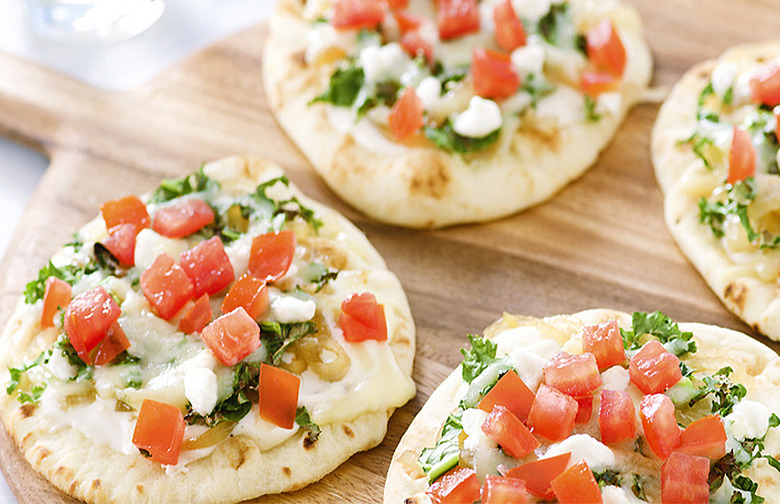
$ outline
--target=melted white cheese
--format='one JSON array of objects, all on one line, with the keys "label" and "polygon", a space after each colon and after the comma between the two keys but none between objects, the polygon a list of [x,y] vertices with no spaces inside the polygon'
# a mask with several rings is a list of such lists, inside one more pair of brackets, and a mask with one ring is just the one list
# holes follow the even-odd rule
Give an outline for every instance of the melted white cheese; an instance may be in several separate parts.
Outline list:
[{"label": "melted white cheese", "polygon": [[501,110],[494,101],[477,96],[473,96],[470,100],[468,108],[464,111],[455,115],[453,122],[453,130],[457,133],[462,136],[474,138],[480,138],[484,137],[500,128],[502,124]]},{"label": "melted white cheese", "polygon": [[288,295],[282,295],[274,298],[271,304],[271,317],[275,320],[281,323],[291,323],[308,321],[312,319],[316,311],[316,304],[314,300],[304,300]]},{"label": "melted white cheese", "polygon": [[358,63],[363,69],[366,82],[374,84],[390,80],[398,80],[407,69],[412,60],[409,56],[398,43],[392,42],[382,46],[367,46],[361,50],[358,59]]},{"label": "melted white cheese", "polygon": [[134,254],[135,264],[141,271],[149,267],[160,254],[164,252],[178,262],[180,254],[189,249],[187,241],[183,239],[176,239],[165,237],[148,228],[140,231],[137,236]]},{"label": "melted white cheese", "polygon": [[622,391],[628,388],[630,380],[630,375],[628,370],[620,366],[613,366],[601,373],[602,389],[607,390],[611,390]]},{"label": "melted white cheese", "polygon": [[563,128],[570,125],[582,122],[584,115],[584,98],[582,94],[574,89],[567,86],[559,86],[555,91],[539,100],[537,107],[536,112],[539,117],[547,117],[554,118],[557,122],[558,127]]},{"label": "melted white cheese", "polygon": [[562,441],[551,445],[545,454],[543,458],[548,458],[566,453],[571,451],[571,456],[567,467],[570,467],[583,459],[591,470],[596,471],[601,471],[605,469],[614,467],[616,463],[616,458],[614,452],[608,447],[599,441],[586,434],[575,434]]},{"label": "melted white cheese", "polygon": [[261,418],[259,412],[259,407],[254,403],[252,408],[248,414],[240,421],[232,431],[232,435],[247,435],[258,443],[258,446],[261,451],[267,450],[282,443],[298,431],[299,427],[296,423],[291,429],[284,429]]}]

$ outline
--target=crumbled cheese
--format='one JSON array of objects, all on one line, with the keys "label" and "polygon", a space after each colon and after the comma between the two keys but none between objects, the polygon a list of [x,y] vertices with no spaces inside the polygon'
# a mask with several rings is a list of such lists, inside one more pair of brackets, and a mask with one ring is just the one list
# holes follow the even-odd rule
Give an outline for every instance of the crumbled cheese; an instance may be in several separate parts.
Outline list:
[{"label": "crumbled cheese", "polygon": [[719,97],[723,98],[731,87],[734,85],[737,74],[737,67],[735,63],[731,62],[722,62],[716,66],[712,73],[711,79],[713,90]]},{"label": "crumbled cheese", "polygon": [[316,311],[316,303],[312,300],[302,300],[292,296],[278,296],[273,301],[271,305],[271,316],[280,323],[287,323],[302,322],[310,320],[314,315]]},{"label": "crumbled cheese", "polygon": [[470,101],[468,108],[464,111],[455,115],[453,122],[453,128],[455,132],[464,137],[479,138],[484,137],[500,128],[502,124],[502,118],[500,109],[494,101],[482,98],[478,96],[473,96]]},{"label": "crumbled cheese", "polygon": [[613,116],[617,116],[620,114],[622,103],[622,96],[620,92],[614,91],[600,94],[597,101],[595,111],[599,114],[603,114]]},{"label": "crumbled cheese", "polygon": [[182,239],[176,239],[165,237],[148,228],[140,231],[136,238],[136,243],[134,253],[135,264],[138,269],[142,271],[148,268],[160,254],[164,252],[177,261],[180,255],[189,248],[186,240]]},{"label": "crumbled cheese", "polygon": [[533,391],[537,390],[542,380],[544,367],[547,361],[543,358],[536,354],[528,351],[522,348],[516,348],[509,355],[512,360],[514,367],[522,381]]},{"label": "crumbled cheese", "polygon": [[602,499],[604,504],[629,504],[633,501],[629,499],[624,489],[617,486],[609,485],[605,486],[601,489],[602,495]]},{"label": "crumbled cheese", "polygon": [[56,378],[65,381],[75,376],[78,369],[77,366],[71,364],[65,356],[62,351],[58,349],[54,349],[48,361],[45,365],[46,369]]},{"label": "crumbled cheese", "polygon": [[752,73],[741,73],[737,78],[733,88],[732,101],[732,105],[740,105],[748,103],[751,101],[752,90],[750,85],[750,81],[752,77]]},{"label": "crumbled cheese", "polygon": [[512,5],[516,14],[520,18],[524,18],[534,22],[538,21],[542,17],[549,12],[551,5],[559,2],[554,2],[550,0],[512,0]]},{"label": "crumbled cheese", "polygon": [[216,405],[217,401],[217,379],[215,374],[211,369],[205,368],[194,368],[186,371],[184,377],[185,396],[190,402],[194,411],[199,414],[203,415],[207,415],[211,413]]},{"label": "crumbled cheese", "polygon": [[511,61],[517,73],[522,79],[526,79],[528,75],[542,75],[545,58],[545,52],[542,46],[536,45],[525,45],[514,50],[511,54]]},{"label": "crumbled cheese", "polygon": [[377,83],[389,80],[398,80],[402,74],[406,71],[409,64],[412,60],[409,56],[398,43],[392,42],[383,46],[370,46],[363,48],[360,52],[358,59],[358,63],[363,69],[366,82],[371,83]]},{"label": "crumbled cheese", "polygon": [[415,90],[416,95],[420,100],[424,109],[429,110],[436,106],[441,99],[441,82],[435,77],[425,77],[419,84]]},{"label": "crumbled cheese", "polygon": [[539,100],[536,111],[539,117],[551,117],[557,120],[558,127],[562,128],[572,124],[582,123],[584,115],[584,99],[581,93],[567,86],[559,86],[555,91]]},{"label": "crumbled cheese", "polygon": [[630,379],[629,371],[621,366],[613,366],[601,373],[602,387],[605,390],[613,390],[622,391],[627,389],[629,385]]},{"label": "crumbled cheese", "polygon": [[725,429],[729,436],[738,439],[745,439],[760,438],[765,435],[769,424],[769,418],[771,413],[768,407],[758,402],[745,399],[734,405],[732,412],[723,419]]},{"label": "crumbled cheese", "polygon": [[596,439],[586,434],[576,434],[558,443],[551,445],[543,458],[548,458],[570,452],[571,456],[569,460],[568,468],[582,460],[584,460],[592,471],[600,471],[615,466],[616,462],[615,455],[611,449]]}]

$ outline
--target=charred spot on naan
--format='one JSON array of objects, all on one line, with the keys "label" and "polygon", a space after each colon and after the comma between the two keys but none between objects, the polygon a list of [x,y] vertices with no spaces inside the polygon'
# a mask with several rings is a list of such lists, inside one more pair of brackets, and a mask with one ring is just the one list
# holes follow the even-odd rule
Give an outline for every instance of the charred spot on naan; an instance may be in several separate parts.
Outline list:
[{"label": "charred spot on naan", "polygon": [[440,153],[426,153],[418,157],[411,164],[411,176],[409,180],[409,190],[410,194],[422,195],[436,199],[443,199],[448,193],[452,178],[450,171],[449,166]]},{"label": "charred spot on naan", "polygon": [[748,287],[744,285],[744,283],[738,280],[735,280],[727,285],[723,293],[724,301],[731,303],[734,307],[738,309],[740,313],[744,311],[745,302],[749,292]]}]

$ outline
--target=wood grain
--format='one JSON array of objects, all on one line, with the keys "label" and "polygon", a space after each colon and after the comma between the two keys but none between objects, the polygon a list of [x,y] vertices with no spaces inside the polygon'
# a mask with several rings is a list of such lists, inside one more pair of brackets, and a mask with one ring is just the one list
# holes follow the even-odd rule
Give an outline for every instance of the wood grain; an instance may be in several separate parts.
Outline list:
[{"label": "wood grain", "polygon": [[[101,201],[153,189],[162,177],[188,173],[202,162],[235,153],[260,154],[285,166],[292,180],[309,195],[343,212],[367,234],[406,288],[418,329],[418,347],[414,373],[419,395],[391,418],[387,439],[376,449],[357,455],[319,483],[297,492],[265,499],[261,502],[378,502],[394,445],[435,386],[457,364],[466,334],[478,332],[505,311],[541,316],[603,306],[627,311],[660,309],[677,320],[706,322],[746,331],[750,330],[726,310],[676,248],[662,221],[662,198],[651,170],[649,136],[659,104],[637,106],[593,169],[546,204],[498,222],[427,232],[403,230],[371,222],[337,200],[278,128],[265,101],[259,73],[265,25],[259,25],[234,36],[185,61],[142,88],[122,93],[102,91],[0,52],[0,134],[48,155],[51,164],[32,198],[0,268],[0,323],[4,323],[20,296],[21,289],[72,231],[95,215]],[[691,64],[717,56],[730,45],[776,37],[780,16],[777,0],[631,0],[642,14],[656,61],[654,85],[668,89]],[[0,466],[19,502],[73,502],[40,478],[23,461],[5,432],[0,430]]]}]

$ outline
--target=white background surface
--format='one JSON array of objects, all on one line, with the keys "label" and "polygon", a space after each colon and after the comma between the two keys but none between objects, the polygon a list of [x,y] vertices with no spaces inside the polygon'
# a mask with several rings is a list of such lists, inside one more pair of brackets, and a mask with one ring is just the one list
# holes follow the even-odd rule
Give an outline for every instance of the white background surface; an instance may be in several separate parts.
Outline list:
[{"label": "white background surface", "polygon": [[[0,50],[51,68],[74,77],[96,87],[115,90],[130,89],[146,82],[185,57],[229,35],[262,21],[268,16],[273,0],[165,0],[166,8],[160,20],[145,32],[130,40],[107,46],[91,46],[55,43],[40,38],[29,32],[23,15],[22,0],[0,0]],[[48,163],[44,157],[0,137],[0,258],[4,251],[28,200]],[[0,477],[0,504],[11,504],[17,502],[4,480]]]}]

